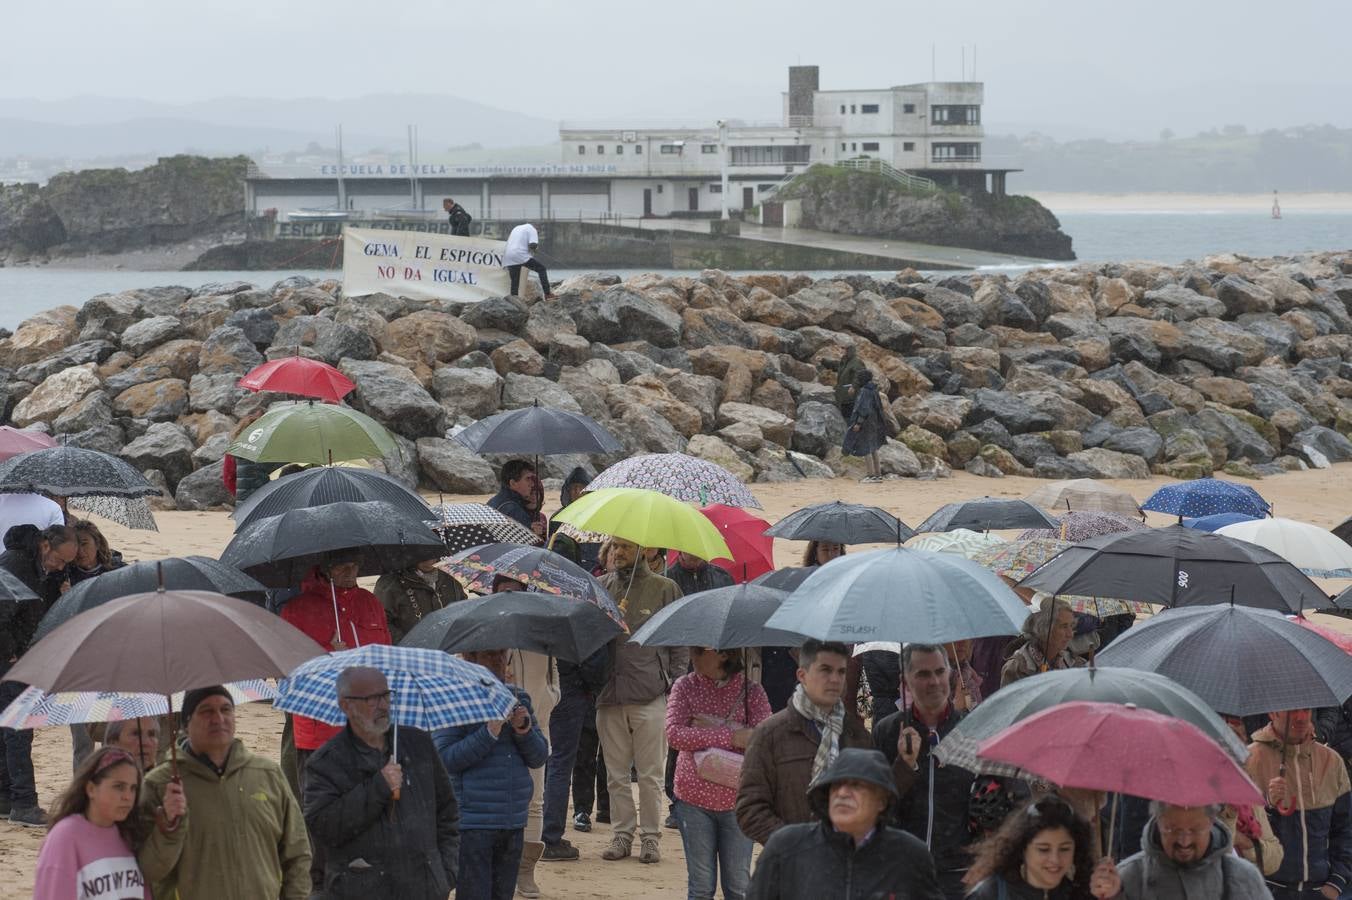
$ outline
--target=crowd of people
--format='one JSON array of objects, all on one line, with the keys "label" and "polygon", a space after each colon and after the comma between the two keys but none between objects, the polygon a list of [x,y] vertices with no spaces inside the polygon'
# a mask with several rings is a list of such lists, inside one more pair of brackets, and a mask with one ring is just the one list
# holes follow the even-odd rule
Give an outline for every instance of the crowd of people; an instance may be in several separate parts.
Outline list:
[{"label": "crowd of people", "polygon": [[[510,688],[517,702],[504,720],[425,733],[405,728],[392,742],[390,686],[380,670],[350,667],[340,675],[335,698],[348,723],[339,728],[299,715],[287,717],[278,761],[250,750],[235,736],[235,699],[224,685],[189,691],[181,705],[178,747],[168,747],[172,723],[151,717],[72,730],[75,776],[48,813],[38,806],[29,731],[4,730],[0,798],[12,823],[50,827],[37,866],[36,898],[388,898],[484,900],[542,896],[538,868],[581,858],[565,832],[611,826],[601,861],[657,863],[667,829],[681,836],[690,900],[843,897],[1009,900],[1028,898],[1352,898],[1351,709],[1273,711],[1265,720],[1227,719],[1250,747],[1248,771],[1268,802],[1253,808],[1179,806],[1124,797],[1110,809],[1103,795],[983,775],[941,762],[935,750],[971,710],[1009,684],[1044,671],[1080,667],[1117,632],[1050,596],[1036,597],[1020,636],[856,653],[850,645],[810,640],[796,648],[645,647],[619,637],[583,661],[558,661],[512,647],[463,654]],[[279,615],[329,651],[401,641],[427,614],[466,598],[465,588],[428,559],[380,577],[371,592],[358,584],[355,552],[339,550],[312,569]],[[561,532],[543,513],[544,489],[531,462],[512,460],[490,505],[599,577],[632,632],[682,596],[731,585],[731,574],[689,553],[671,554],[614,537],[596,545]],[[71,585],[122,565],[96,525],[64,521],[10,526],[0,564],[40,596],[0,627],[0,658],[12,664],[28,647],[41,614]],[[820,566],[847,552],[841,544],[811,542],[803,563]],[[560,501],[566,507],[583,493],[589,474],[579,469],[564,480]],[[854,415],[870,405],[867,380],[847,396]],[[499,576],[492,591],[521,590],[525,585]],[[236,486],[256,483],[256,473],[241,465]],[[12,700],[23,686],[5,682],[0,702]]]}]

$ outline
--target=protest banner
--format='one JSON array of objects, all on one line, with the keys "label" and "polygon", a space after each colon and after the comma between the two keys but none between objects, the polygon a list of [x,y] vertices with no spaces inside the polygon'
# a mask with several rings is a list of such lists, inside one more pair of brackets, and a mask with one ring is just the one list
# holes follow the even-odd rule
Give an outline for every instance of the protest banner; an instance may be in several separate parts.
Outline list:
[{"label": "protest banner", "polygon": [[508,295],[510,288],[509,276],[503,265],[506,242],[424,232],[344,228],[344,256],[343,269],[344,293],[351,297],[380,293],[406,297],[471,301]]}]

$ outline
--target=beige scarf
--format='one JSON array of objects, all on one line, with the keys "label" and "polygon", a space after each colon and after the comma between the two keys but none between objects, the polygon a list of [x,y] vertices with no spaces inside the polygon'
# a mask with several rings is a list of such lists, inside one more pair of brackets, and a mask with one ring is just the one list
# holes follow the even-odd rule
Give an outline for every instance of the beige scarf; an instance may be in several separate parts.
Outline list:
[{"label": "beige scarf", "polygon": [[834,762],[839,753],[839,741],[843,730],[844,710],[843,702],[838,700],[829,714],[825,714],[808,698],[801,683],[795,689],[790,701],[792,708],[817,726],[820,733],[819,742],[813,762],[811,773],[813,781],[824,770]]}]

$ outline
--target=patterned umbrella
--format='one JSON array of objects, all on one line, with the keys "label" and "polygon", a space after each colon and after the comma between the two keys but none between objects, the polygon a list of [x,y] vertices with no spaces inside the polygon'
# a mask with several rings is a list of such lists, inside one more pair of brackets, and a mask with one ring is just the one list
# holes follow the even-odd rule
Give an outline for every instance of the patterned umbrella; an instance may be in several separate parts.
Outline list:
[{"label": "patterned umbrella", "polygon": [[1163,486],[1140,505],[1142,509],[1184,517],[1201,517],[1223,512],[1238,512],[1260,518],[1271,514],[1271,506],[1250,486],[1205,476],[1204,478]]},{"label": "patterned umbrella", "polygon": [[1054,556],[1071,545],[1069,542],[1047,538],[1035,538],[1003,542],[980,549],[969,558],[1001,577],[1017,581],[1028,575]]},{"label": "patterned umbrella", "polygon": [[568,597],[597,605],[623,627],[623,618],[616,603],[596,578],[566,558],[547,549],[516,544],[495,543],[452,554],[438,563],[437,567],[461,582],[467,590],[485,594],[490,593],[497,578],[502,577],[521,582],[528,590]]},{"label": "patterned umbrella", "polygon": [[72,498],[69,504],[70,508],[83,513],[100,517],[134,530],[158,531],[158,527],[147,501],[141,497],[91,496]]},{"label": "patterned umbrella", "polygon": [[717,504],[740,507],[761,508],[760,504],[747,488],[732,473],[712,462],[679,453],[637,455],[609,467],[587,486],[588,492],[603,488],[640,488],[656,491],[686,502],[692,502],[700,505]]},{"label": "patterned umbrella", "polygon": [[152,485],[134,468],[119,458],[103,452],[66,445],[21,454],[0,463],[0,493],[37,493],[60,497],[81,497],[95,495],[130,497],[157,496],[161,491]]},{"label": "patterned umbrella", "polygon": [[977,553],[1007,543],[1000,537],[960,528],[949,531],[926,534],[912,540],[906,545],[908,549],[957,554],[972,559]]},{"label": "patterned umbrella", "polygon": [[1066,601],[1073,611],[1093,616],[1100,619],[1116,615],[1147,615],[1152,613],[1152,608],[1148,603],[1111,598],[1076,596],[1060,596],[1059,599]]},{"label": "patterned umbrella", "polygon": [[436,518],[424,522],[443,539],[448,553],[455,553],[474,547],[498,543],[539,546],[541,540],[531,530],[484,504],[476,503],[443,504],[431,508]]},{"label": "patterned umbrella", "polygon": [[1028,494],[1027,501],[1041,507],[1054,510],[1112,512],[1128,515],[1139,515],[1139,508],[1135,500],[1129,494],[1092,479],[1071,479],[1047,484]]},{"label": "patterned umbrella", "polygon": [[1115,513],[1104,512],[1074,511],[1055,517],[1058,525],[1055,529],[1028,529],[1018,534],[1018,539],[1050,538],[1075,543],[1095,537],[1114,533],[1144,530],[1148,527],[1139,520]]},{"label": "patterned umbrella", "polygon": [[[27,687],[0,715],[0,728],[27,729],[85,723],[123,721],[141,717],[162,716],[183,708],[184,692],[172,694],[172,708],[164,695],[151,693],[87,692],[47,692],[35,687]],[[277,691],[268,680],[251,680],[225,684],[235,704],[275,699]]]}]

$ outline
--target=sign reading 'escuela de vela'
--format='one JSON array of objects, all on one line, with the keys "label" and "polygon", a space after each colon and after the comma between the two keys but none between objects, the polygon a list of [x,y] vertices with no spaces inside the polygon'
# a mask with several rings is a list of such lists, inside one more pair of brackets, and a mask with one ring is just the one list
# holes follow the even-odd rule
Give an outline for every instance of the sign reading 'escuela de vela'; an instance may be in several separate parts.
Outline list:
[{"label": "sign reading 'escuela de vela'", "polygon": [[423,232],[344,228],[344,294],[355,297],[381,292],[404,297],[472,301],[508,295],[510,287],[509,275],[502,265],[506,242],[478,238],[460,237]]}]

